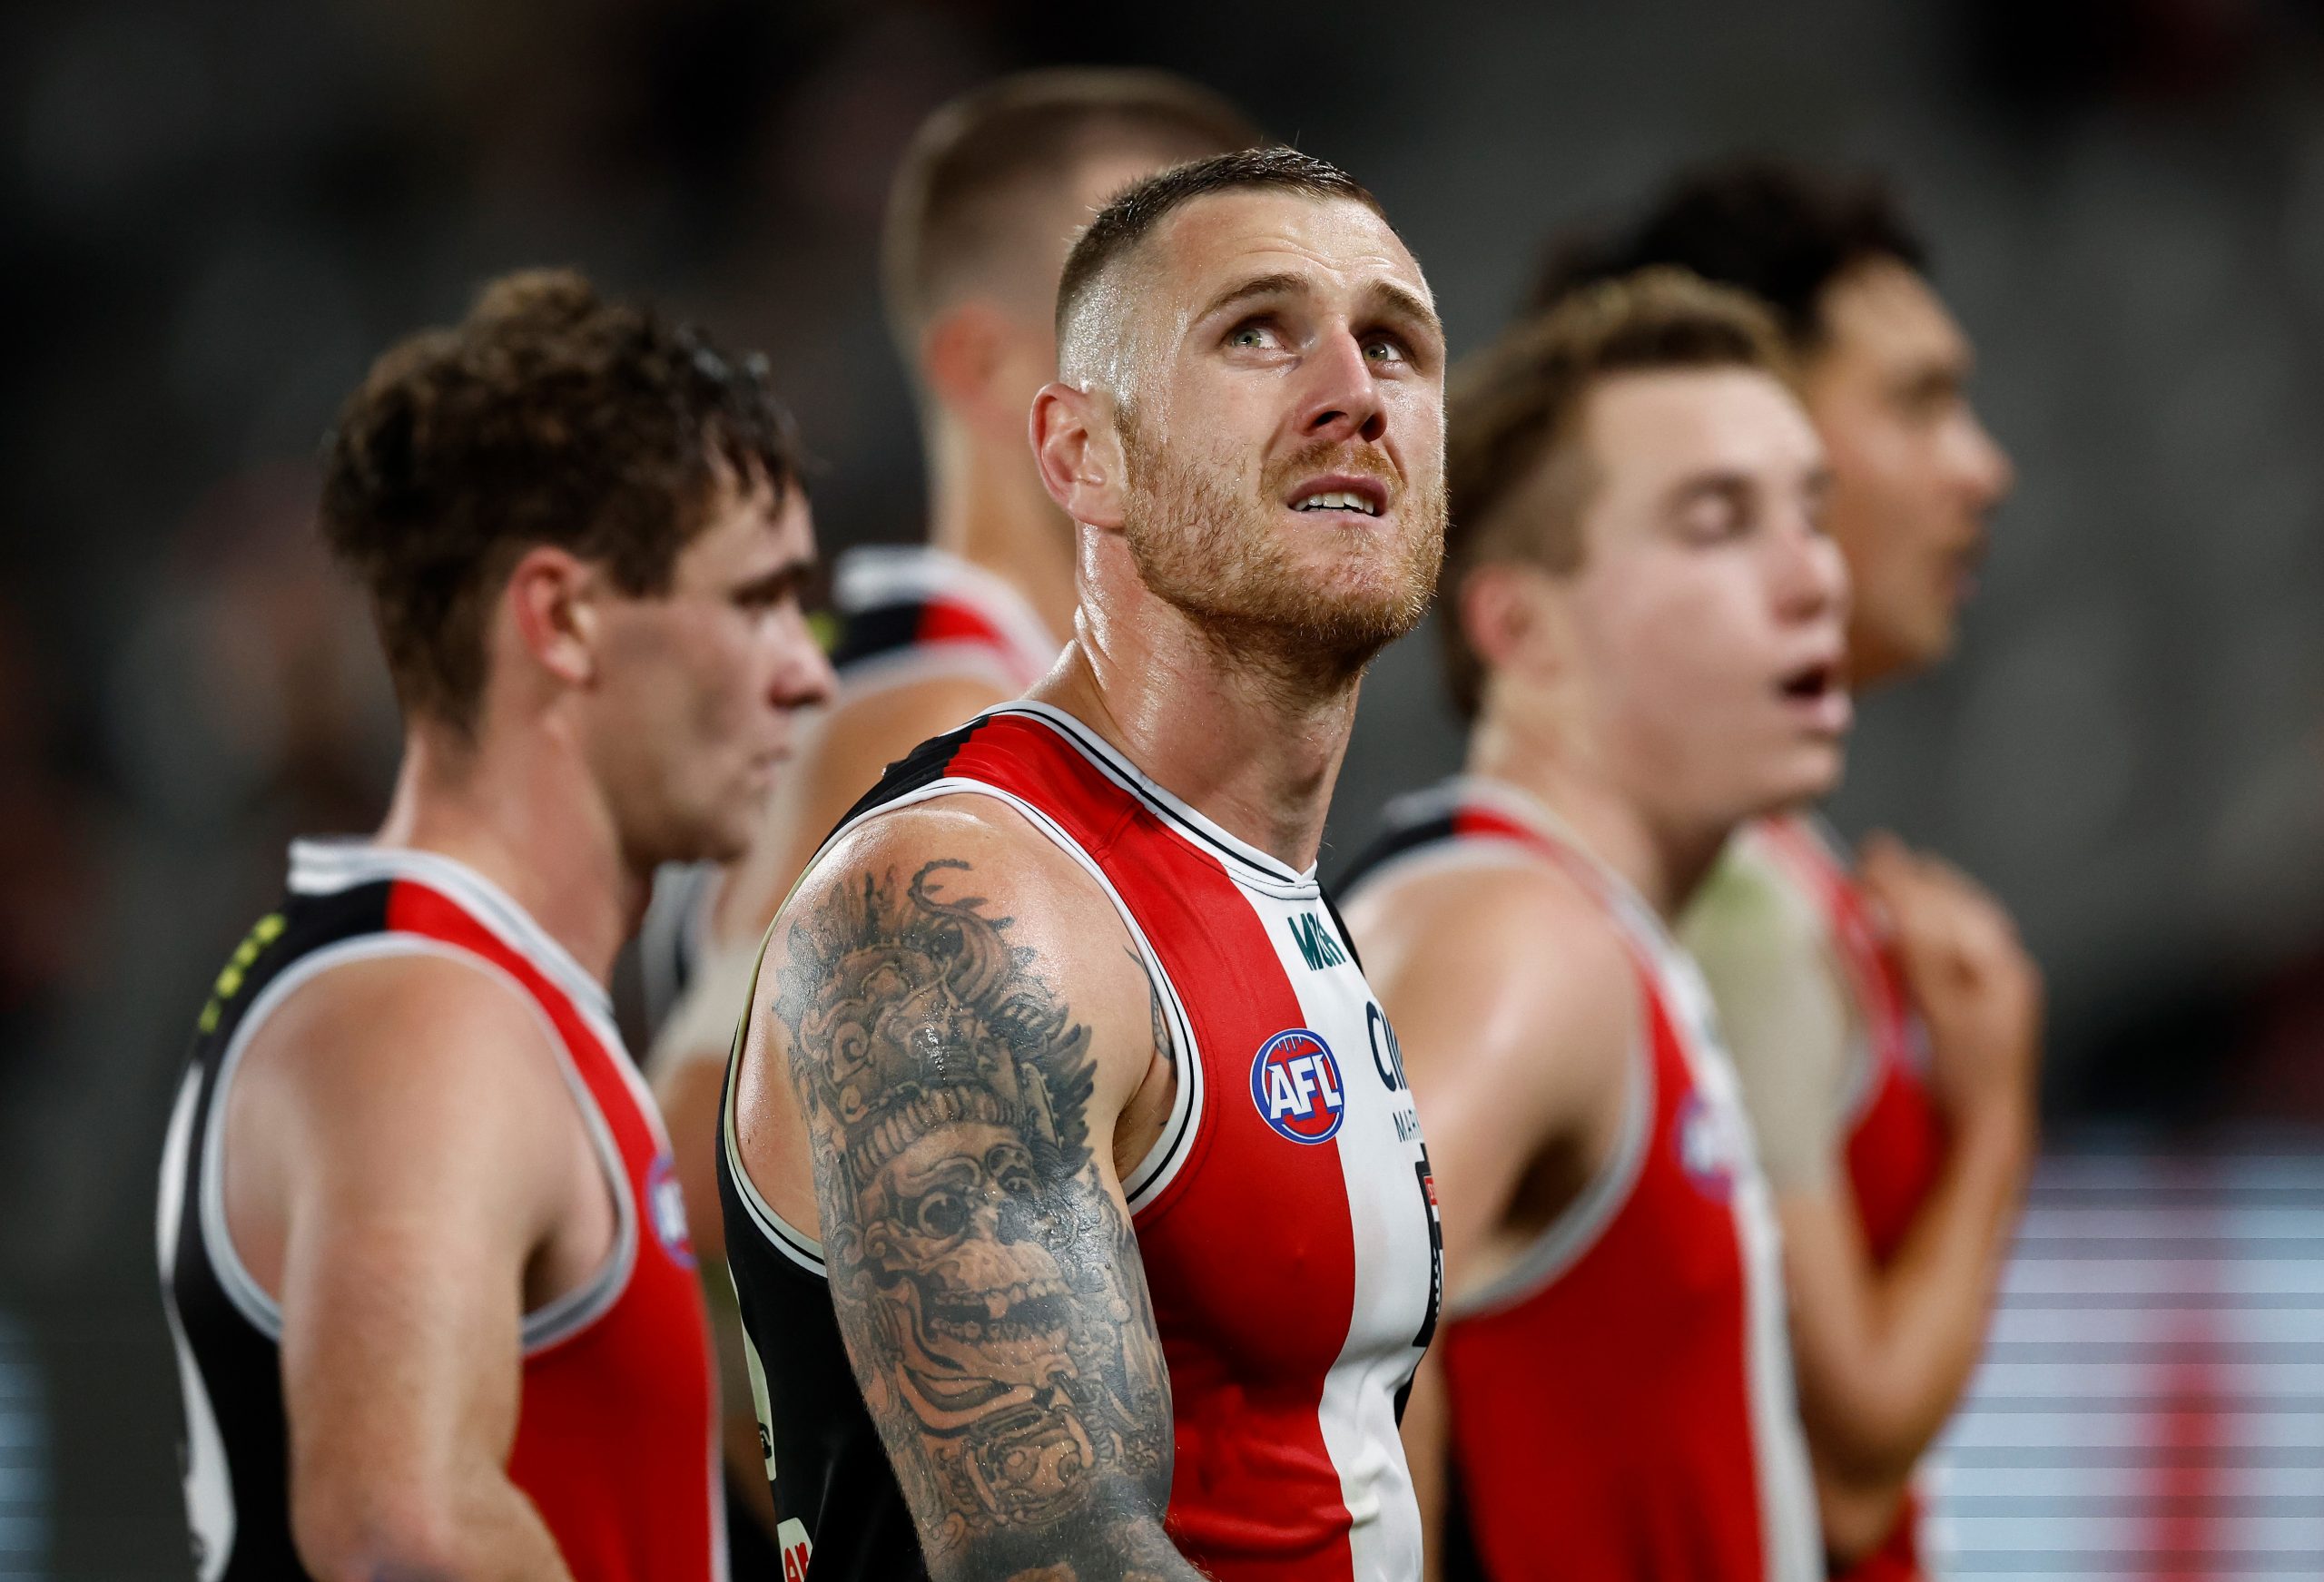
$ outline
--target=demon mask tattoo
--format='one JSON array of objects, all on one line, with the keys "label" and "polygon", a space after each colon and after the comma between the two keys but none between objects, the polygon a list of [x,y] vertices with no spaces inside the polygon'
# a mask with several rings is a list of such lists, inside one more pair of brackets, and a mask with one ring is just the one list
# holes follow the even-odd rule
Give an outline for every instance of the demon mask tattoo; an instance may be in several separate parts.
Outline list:
[{"label": "demon mask tattoo", "polygon": [[791,926],[775,1010],[791,1033],[793,1066],[817,1148],[827,1264],[844,1323],[854,1302],[860,1322],[848,1326],[858,1377],[916,1511],[944,1512],[931,1542],[940,1547],[996,1529],[1044,1528],[1084,1507],[1096,1479],[1154,1479],[1167,1466],[1167,1385],[1128,1229],[1093,1167],[1085,1114],[1094,1078],[1088,1027],[1075,1024],[980,898],[941,899],[934,889],[966,874],[966,863],[937,860],[902,882],[870,877]]}]

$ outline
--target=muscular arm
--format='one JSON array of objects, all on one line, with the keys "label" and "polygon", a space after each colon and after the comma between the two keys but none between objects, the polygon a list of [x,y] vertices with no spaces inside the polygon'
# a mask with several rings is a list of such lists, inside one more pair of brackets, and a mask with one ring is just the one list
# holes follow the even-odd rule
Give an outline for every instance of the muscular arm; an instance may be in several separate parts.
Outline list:
[{"label": "muscular arm", "polygon": [[1879,1540],[1919,1457],[1952,1412],[1974,1365],[2006,1256],[2020,1193],[2034,1153],[2041,1008],[2040,978],[2001,907],[1956,870],[1878,840],[1866,848],[1862,878],[1892,919],[1900,961],[1931,1039],[1931,1082],[1952,1128],[1946,1164],[1896,1255],[1884,1269],[1871,1266],[1850,1202],[1809,1200],[1784,1205],[1795,1286],[1803,1416],[1818,1460],[1828,1538],[1836,1552],[1856,1553]]},{"label": "muscular arm", "polygon": [[[1398,1037],[1437,1179],[1448,1302],[1455,1302],[1502,1271],[1514,1238],[1538,1227],[1602,1167],[1619,1136],[1628,1053],[1637,1036],[1638,990],[1631,963],[1596,909],[1554,875],[1528,868],[1438,874],[1369,893],[1348,912],[1351,929]],[[1440,1576],[1450,1427],[1439,1347],[1423,1361],[1401,1428],[1422,1512],[1426,1576]]]},{"label": "muscular arm", "polygon": [[279,1300],[293,1537],[304,1566],[318,1578],[565,1578],[568,1573],[541,1518],[504,1471],[517,1426],[527,1266],[549,1242],[573,1181],[569,1134],[541,1117],[572,1114],[543,1031],[516,991],[462,964],[421,956],[342,966],[292,997],[246,1053],[229,1121],[229,1214],[253,1273]]},{"label": "muscular arm", "polygon": [[1125,930],[1084,877],[1042,843],[938,811],[885,817],[829,859],[785,908],[769,955],[775,1038],[812,1135],[816,1199],[834,1304],[853,1369],[938,1578],[1190,1582],[1198,1577],[1161,1531],[1172,1470],[1167,1376],[1115,1164],[1115,1123],[1154,1066],[1150,996]]}]

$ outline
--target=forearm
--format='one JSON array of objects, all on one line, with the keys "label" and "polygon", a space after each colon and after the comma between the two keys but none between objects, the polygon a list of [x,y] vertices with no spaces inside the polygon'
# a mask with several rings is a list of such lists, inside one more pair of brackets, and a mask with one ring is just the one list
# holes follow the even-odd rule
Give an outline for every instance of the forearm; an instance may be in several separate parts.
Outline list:
[{"label": "forearm", "polygon": [[1974,1367],[2009,1247],[2023,1187],[2034,1152],[2034,1123],[2031,1101],[1996,1098],[1956,1125],[1939,1178],[1893,1260],[1871,1272],[1864,1345],[1840,1399],[1803,1399],[1811,1438],[1831,1475],[1859,1489],[1899,1489],[1952,1413]]}]

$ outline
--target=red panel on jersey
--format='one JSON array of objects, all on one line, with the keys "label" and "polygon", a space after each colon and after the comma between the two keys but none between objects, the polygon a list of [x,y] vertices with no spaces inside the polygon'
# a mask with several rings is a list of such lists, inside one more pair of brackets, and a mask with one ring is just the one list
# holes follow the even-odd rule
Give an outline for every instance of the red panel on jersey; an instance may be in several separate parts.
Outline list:
[{"label": "red panel on jersey", "polygon": [[916,634],[918,643],[973,642],[994,649],[1013,659],[1017,650],[999,626],[980,611],[966,603],[940,598],[931,600],[921,610]]},{"label": "red panel on jersey", "polygon": [[[1625,1199],[1580,1254],[1537,1286],[1488,1311],[1454,1317],[1443,1332],[1452,1454],[1472,1541],[1488,1574],[1502,1582],[1529,1578],[1710,1578],[1743,1582],[1765,1575],[1766,1547],[1749,1370],[1752,1327],[1744,1257],[1728,1196],[1732,1179],[1691,1164],[1689,1131],[1704,1105],[1654,965],[1621,928],[1637,967],[1655,1098],[1640,1164]],[[1512,840],[1546,857],[1610,907],[1604,879],[1581,858],[1529,824],[1488,807],[1462,805],[1449,818],[1449,836]]]},{"label": "red panel on jersey", "polygon": [[542,1515],[576,1582],[629,1582],[713,1577],[716,1494],[712,1457],[714,1397],[704,1313],[691,1257],[675,1216],[657,1212],[657,1192],[667,1194],[668,1158],[641,1094],[567,997],[528,959],[453,901],[419,883],[402,879],[389,892],[389,928],[444,940],[495,963],[521,983],[552,1023],[618,1146],[636,1222],[636,1253],[625,1286],[607,1310],[576,1333],[525,1359],[518,1424],[507,1471]]},{"label": "red panel on jersey", "polygon": [[1250,1104],[1234,1102],[1262,1043],[1303,1021],[1300,1005],[1255,913],[1217,859],[1198,849],[1046,725],[1004,714],[975,729],[946,769],[1020,796],[1055,819],[1105,871],[1163,962],[1192,1024],[1208,1096],[1186,1160],[1167,1189],[1136,1214],[1137,1234],[1170,1374],[1177,1465],[1166,1527],[1188,1559],[1226,1582],[1342,1582],[1350,1576],[1349,1515],[1318,1418],[1325,1379],[1346,1341],[1355,1284],[1354,1247],[1337,1144],[1286,1147]]}]

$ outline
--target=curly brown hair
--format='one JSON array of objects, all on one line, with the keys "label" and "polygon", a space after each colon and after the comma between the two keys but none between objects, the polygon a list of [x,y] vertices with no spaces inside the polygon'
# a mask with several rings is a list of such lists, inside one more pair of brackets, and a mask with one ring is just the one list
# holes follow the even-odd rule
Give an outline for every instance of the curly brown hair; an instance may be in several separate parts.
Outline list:
[{"label": "curly brown hair", "polygon": [[495,593],[527,548],[552,544],[604,566],[621,591],[639,597],[666,593],[678,554],[707,524],[720,474],[766,484],[777,501],[799,485],[800,456],[790,417],[773,393],[764,358],[729,356],[694,326],[671,324],[646,307],[602,300],[584,277],[567,270],[517,272],[487,284],[462,323],[417,333],[384,353],[344,407],[328,444],[320,521],[324,541],[367,591],[402,708],[472,731],[486,677],[486,625]]},{"label": "curly brown hair", "polygon": [[1483,565],[1522,560],[1564,575],[1580,568],[1583,552],[1581,516],[1590,493],[1590,467],[1577,441],[1588,396],[1606,377],[1625,372],[1729,367],[1759,368],[1788,381],[1794,377],[1789,355],[1774,315],[1752,297],[1671,267],[1658,267],[1580,287],[1547,312],[1521,319],[1454,372],[1447,394],[1447,477],[1450,511],[1439,624],[1447,683],[1462,716],[1474,719],[1481,703],[1484,670],[1459,616],[1459,592],[1468,575]]}]

